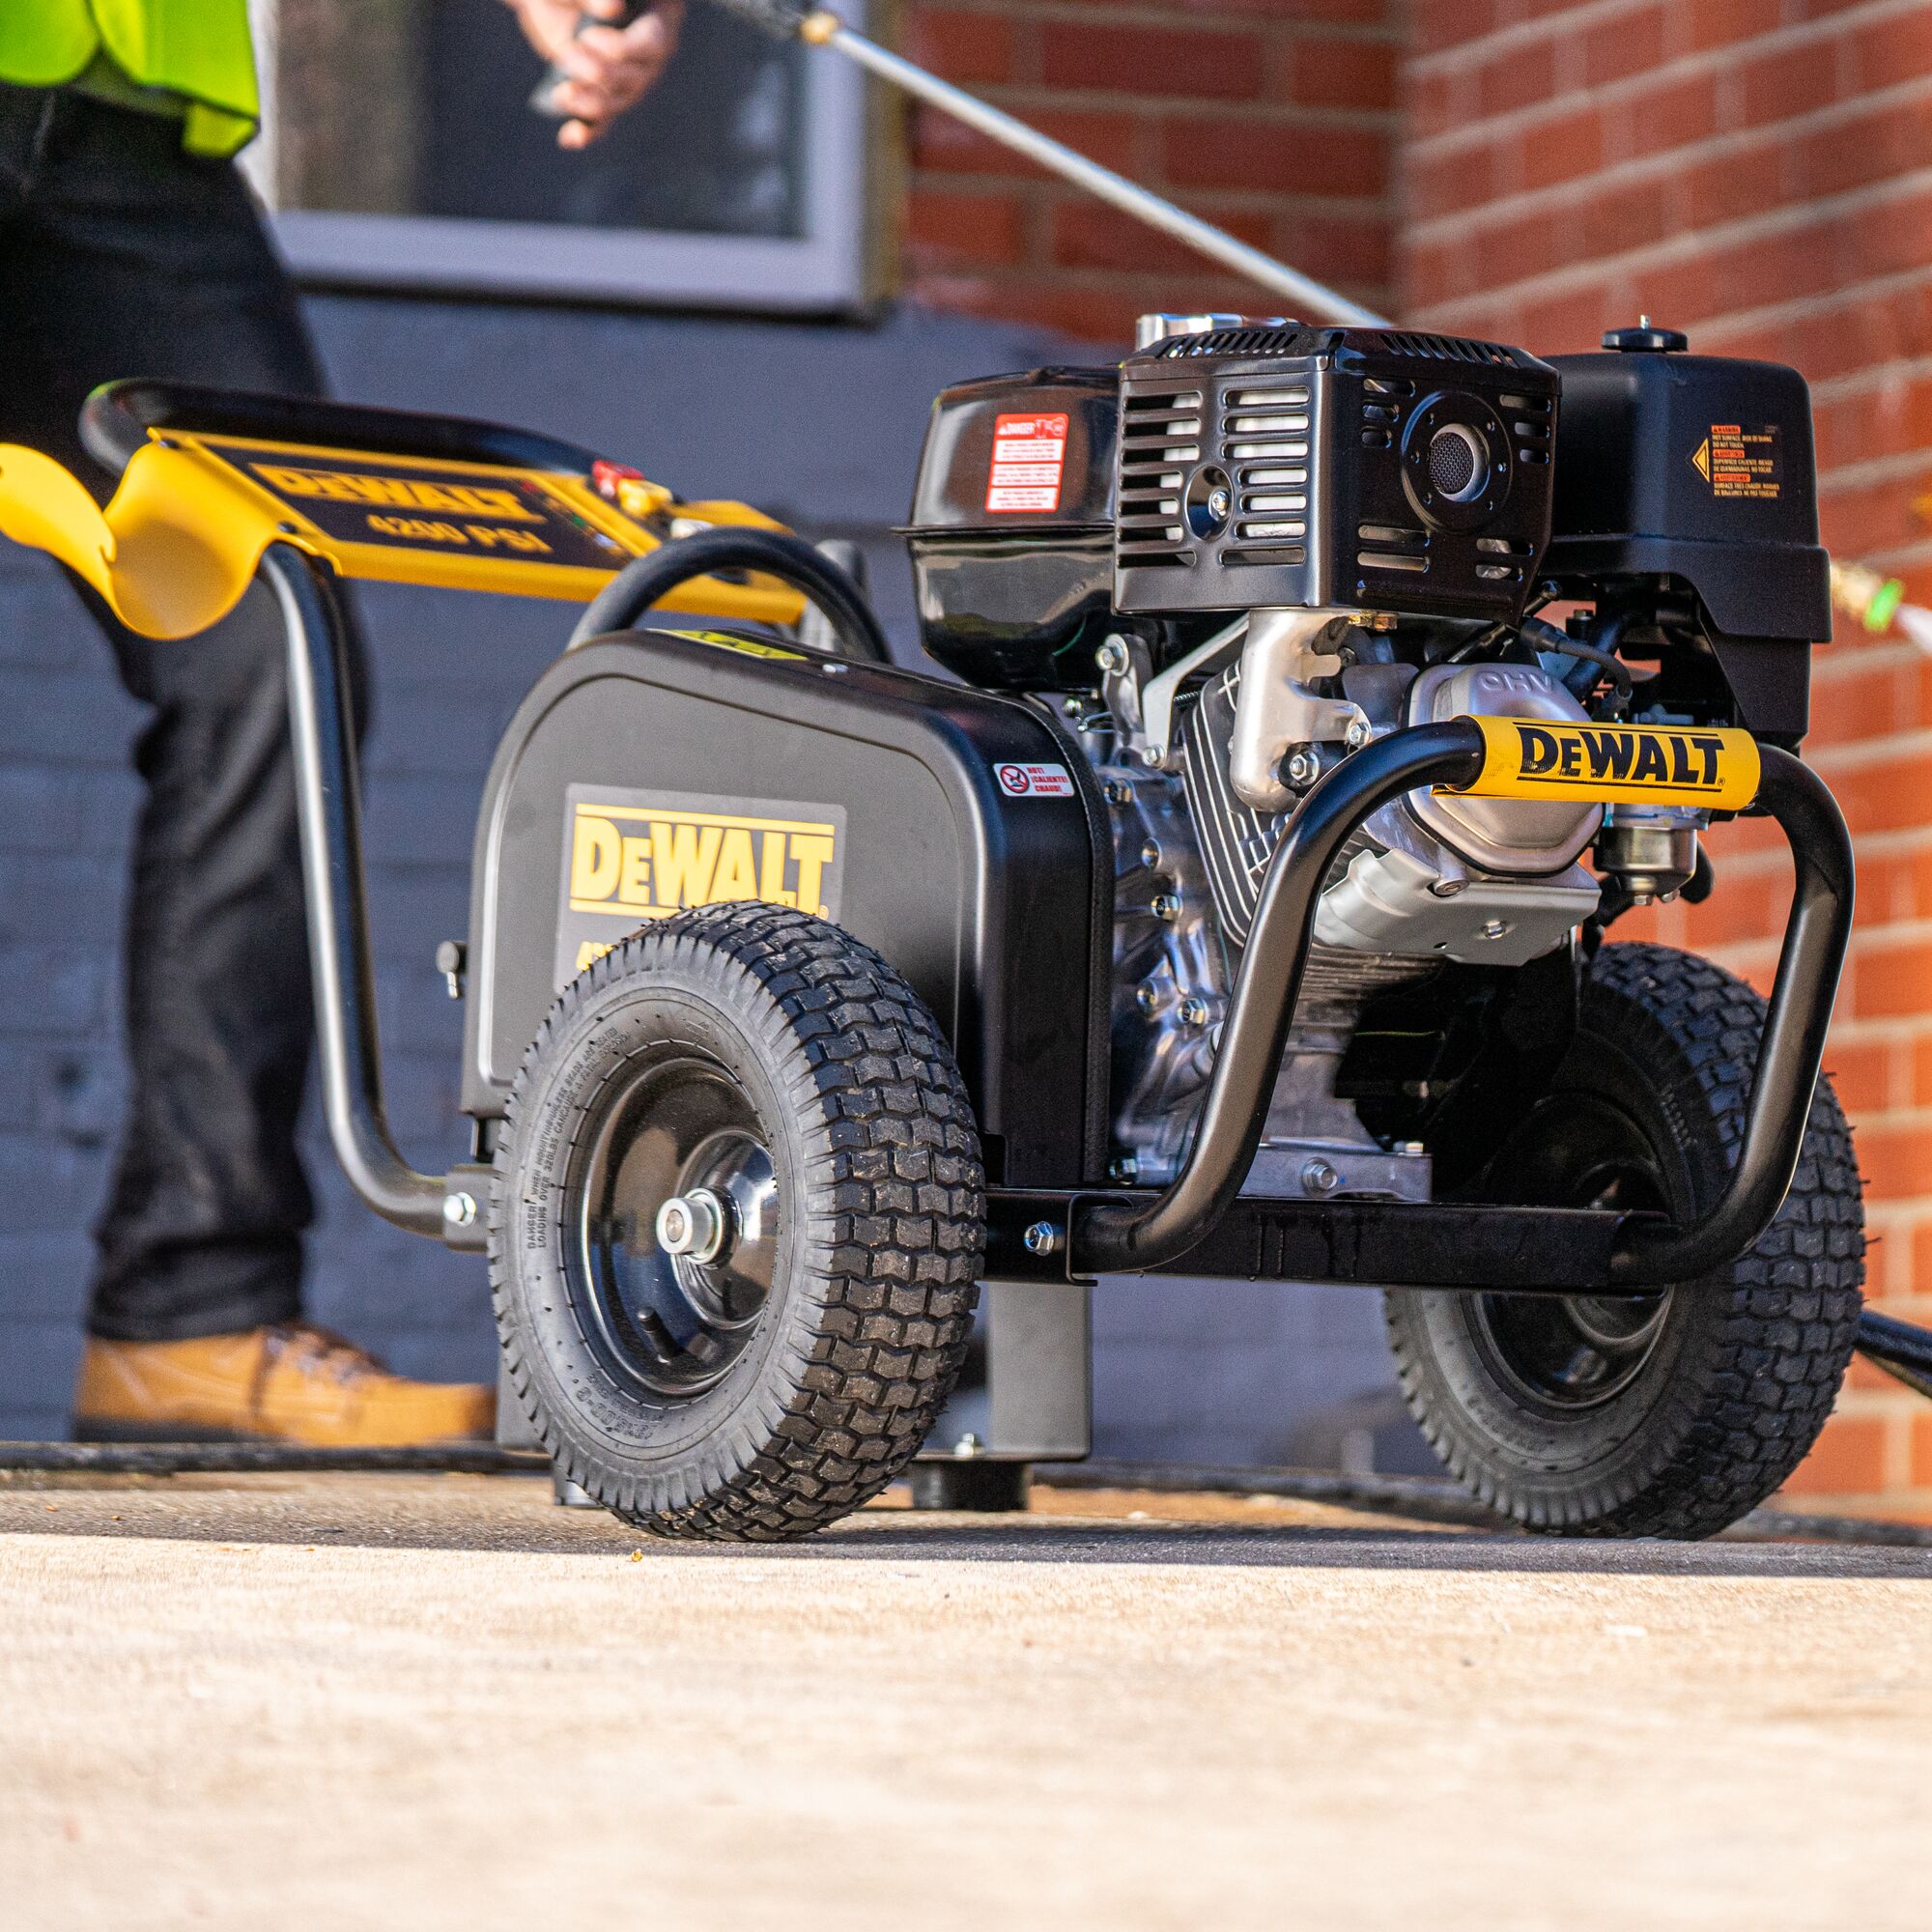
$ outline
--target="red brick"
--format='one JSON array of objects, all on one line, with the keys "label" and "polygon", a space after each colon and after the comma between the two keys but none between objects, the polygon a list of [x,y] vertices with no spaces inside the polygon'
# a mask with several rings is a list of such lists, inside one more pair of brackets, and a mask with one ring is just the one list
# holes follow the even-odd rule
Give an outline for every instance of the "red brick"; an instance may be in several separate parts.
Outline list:
[{"label": "red brick", "polygon": [[1293,47],[1292,67],[1293,99],[1300,104],[1369,111],[1391,108],[1395,101],[1397,52],[1394,43],[1322,38],[1302,40]]},{"label": "red brick", "polygon": [[1861,948],[1852,965],[1854,1010],[1861,1017],[1894,1017],[1932,1012],[1932,942],[1878,949]]},{"label": "red brick", "polygon": [[1452,151],[1406,157],[1406,170],[1412,219],[1428,220],[1481,206],[1498,193],[1502,185],[1497,177],[1498,144],[1492,140],[1462,143]]},{"label": "red brick", "polygon": [[1263,45],[1259,36],[1121,25],[1090,26],[1080,23],[1047,23],[1041,35],[1043,76],[1050,87],[1160,96],[1256,99],[1262,92]]},{"label": "red brick", "polygon": [[1440,4],[1418,5],[1413,12],[1413,45],[1417,53],[1431,53],[1477,42],[1495,31],[1500,11],[1496,0],[1451,0],[1451,4]]},{"label": "red brick", "polygon": [[999,13],[973,12],[921,5],[910,11],[906,44],[908,57],[952,82],[965,85],[1006,82],[1015,78],[1015,36],[1013,19]]},{"label": "red brick", "polygon": [[1785,1485],[1784,1493],[1794,1495],[1844,1495],[1875,1493],[1885,1487],[1887,1428],[1883,1417],[1838,1414],[1829,1418],[1813,1449]]},{"label": "red brick", "polygon": [[1889,1124],[1881,1121],[1865,1122],[1859,1135],[1858,1153],[1868,1198],[1875,1201],[1907,1200],[1932,1195],[1932,1127]]},{"label": "red brick", "polygon": [[1741,60],[1734,77],[1740,113],[1740,125],[1756,126],[1812,113],[1831,103],[1834,93],[1834,66],[1830,52],[1809,42],[1779,48]]},{"label": "red brick", "polygon": [[[955,173],[1033,176],[1041,173],[1029,161],[934,110],[922,107],[916,111],[912,148],[915,167]],[[1135,114],[1096,109],[1086,111],[1043,111],[1029,113],[1029,120],[1050,135],[1117,172],[1134,174],[1140,170],[1139,135],[1143,123]]]},{"label": "red brick", "polygon": [[1878,1113],[1889,1105],[1891,1048],[1876,1042],[1850,1043],[1834,1041],[1828,1045],[1824,1065],[1841,1103],[1851,1114]]},{"label": "red brick", "polygon": [[1016,264],[1024,258],[1026,243],[1026,208],[1016,193],[955,191],[918,185],[908,200],[908,242],[922,265],[946,266],[967,262],[999,265]]},{"label": "red brick", "polygon": [[1932,1416],[1921,1412],[1914,1415],[1910,1425],[1910,1461],[1911,1482],[1916,1489],[1932,1488]]},{"label": "red brick", "polygon": [[1783,22],[1783,0],[1694,0],[1694,4],[1674,4],[1667,9],[1665,41],[1666,52],[1673,58],[1744,42],[1775,30]]},{"label": "red brick", "polygon": [[1668,189],[1662,178],[1626,184],[1595,194],[1568,216],[1577,257],[1603,260],[1635,250],[1662,239],[1668,230]]},{"label": "red brick", "polygon": [[1664,50],[1664,7],[1656,4],[1634,12],[1621,12],[1584,30],[1582,37],[1583,82],[1586,87],[1600,88],[1661,65]]},{"label": "red brick", "polygon": [[1388,220],[1378,213],[1336,214],[1293,211],[1276,215],[1270,224],[1268,240],[1272,252],[1323,281],[1357,293],[1366,292],[1378,298],[1368,305],[1385,307],[1393,270],[1393,237]]},{"label": "red brick", "polygon": [[1446,132],[1465,120],[1467,111],[1463,102],[1463,76],[1452,73],[1409,74],[1403,76],[1402,102],[1406,132],[1411,139],[1428,139]]},{"label": "red brick", "polygon": [[1718,86],[1716,74],[1708,71],[1669,79],[1626,95],[1605,110],[1613,131],[1609,146],[1621,157],[1648,156],[1708,139],[1716,132],[1718,122]]},{"label": "red brick", "polygon": [[[1199,252],[1101,203],[1084,197],[1060,204],[1053,211],[1051,227],[1054,261],[1064,266],[1081,269],[1108,269],[1132,273],[1195,274],[1202,270],[1203,259]],[[1266,246],[1268,225],[1264,215],[1204,210],[1219,225],[1255,245]]]},{"label": "red brick", "polygon": [[1484,116],[1511,113],[1547,101],[1556,94],[1556,39],[1548,36],[1507,47],[1476,71],[1477,107]]},{"label": "red brick", "polygon": [[1602,109],[1591,105],[1546,118],[1516,134],[1517,179],[1522,188],[1533,190],[1586,175],[1603,166],[1605,124]]},{"label": "red brick", "polygon": [[1932,10],[1917,7],[1886,18],[1852,27],[1847,38],[1847,94],[1856,95],[1896,85],[1909,78],[1932,73]]},{"label": "red brick", "polygon": [[1281,192],[1367,194],[1379,193],[1387,182],[1388,140],[1378,129],[1351,127],[1311,127],[1298,128],[1241,120],[1191,118],[1171,121],[1164,132],[1163,150],[1168,180],[1181,187],[1273,189]]},{"label": "red brick", "polygon": [[1475,238],[1473,251],[1466,242],[1456,245],[1463,254],[1473,253],[1474,285],[1498,289],[1542,273],[1570,256],[1563,240],[1568,226],[1567,216],[1542,209],[1483,229]]},{"label": "red brick", "polygon": [[1915,1039],[1912,1043],[1912,1103],[1918,1107],[1932,1107],[1932,1036]]},{"label": "red brick", "polygon": [[1932,822],[1932,754],[1909,752],[1832,775],[1832,788],[1853,833],[1881,833]]},{"label": "red brick", "polygon": [[1725,946],[1776,936],[1782,932],[1789,908],[1791,882],[1788,865],[1774,874],[1746,869],[1736,864],[1717,867],[1717,887],[1705,901],[1686,908],[1687,944],[1693,951],[1703,952]]}]

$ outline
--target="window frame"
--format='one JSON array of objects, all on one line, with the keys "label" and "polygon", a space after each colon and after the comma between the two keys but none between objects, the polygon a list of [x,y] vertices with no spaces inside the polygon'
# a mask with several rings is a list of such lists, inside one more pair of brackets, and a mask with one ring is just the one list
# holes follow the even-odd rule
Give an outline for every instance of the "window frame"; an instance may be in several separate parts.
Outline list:
[{"label": "window frame", "polygon": [[[873,305],[872,104],[867,75],[855,64],[815,47],[804,58],[803,235],[795,238],[748,237],[416,215],[278,209],[273,202],[275,108],[273,0],[251,0],[262,76],[263,132],[242,158],[266,206],[274,237],[297,278],[310,286],[413,294],[574,300],[641,307],[698,307],[793,315],[856,316]],[[869,0],[846,0],[845,15],[863,30]]]}]

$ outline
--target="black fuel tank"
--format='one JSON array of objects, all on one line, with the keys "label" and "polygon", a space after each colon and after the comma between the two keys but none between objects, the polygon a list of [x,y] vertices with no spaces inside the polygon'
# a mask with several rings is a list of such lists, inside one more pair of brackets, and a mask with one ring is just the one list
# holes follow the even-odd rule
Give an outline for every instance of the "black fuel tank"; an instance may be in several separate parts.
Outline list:
[{"label": "black fuel tank", "polygon": [[1055,668],[1063,654],[1074,654],[1090,683],[1092,652],[1106,636],[1113,589],[1113,531],[1119,378],[1117,369],[1054,369],[972,382],[945,391],[934,406],[906,534],[915,571],[923,642],[931,656],[975,685],[989,689],[1050,690],[1069,681]]},{"label": "black fuel tank", "polygon": [[688,905],[753,897],[801,905],[834,920],[890,959],[932,1009],[957,1053],[986,1143],[989,1177],[1023,1185],[1079,1186],[1103,1178],[1112,869],[1105,812],[1077,755],[1029,705],[909,672],[844,662],[724,629],[698,634],[638,632],[598,639],[568,652],[533,688],[497,749],[475,841],[463,1109],[479,1120],[498,1118],[522,1059],[557,992],[590,960],[643,923]]},{"label": "black fuel tank", "polygon": [[1684,337],[1672,331],[1646,328],[1613,332],[1605,341],[1623,345],[1606,353],[1551,357],[1562,383],[1555,473],[1554,530],[1546,569],[1563,582],[1668,574],[1694,588],[1716,631],[1737,639],[1820,642],[1831,638],[1828,556],[1819,544],[1811,416],[1807,385],[1796,370],[1772,363],[1683,354]]}]

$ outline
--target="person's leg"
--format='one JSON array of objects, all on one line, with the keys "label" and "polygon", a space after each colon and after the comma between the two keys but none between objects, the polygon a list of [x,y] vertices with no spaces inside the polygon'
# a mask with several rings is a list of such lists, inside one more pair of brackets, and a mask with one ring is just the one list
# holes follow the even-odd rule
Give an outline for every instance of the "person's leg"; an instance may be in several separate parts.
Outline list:
[{"label": "person's leg", "polygon": [[[96,1232],[100,1254],[89,1321],[94,1334],[125,1340],[182,1340],[293,1319],[299,1307],[300,1236],[312,1209],[293,1143],[312,1035],[280,623],[272,600],[258,586],[223,624],[188,642],[156,642],[123,629],[91,598],[128,690],[154,709],[135,754],[147,789],[136,837],[126,943],[130,1098],[112,1191]],[[232,167],[181,155],[178,128],[163,121],[56,97],[47,111],[5,261],[8,335],[27,338],[38,365],[33,394],[0,402],[0,428],[59,457],[104,490],[112,485],[81,453],[75,426],[80,402],[101,381],[135,375],[298,394],[319,394],[322,380],[293,296]]]},{"label": "person's leg", "polygon": [[[294,1143],[313,1029],[280,621],[271,600],[257,588],[223,624],[186,642],[153,642],[124,630],[90,597],[128,688],[154,709],[135,754],[148,789],[136,839],[127,938],[130,1106],[110,1199],[96,1232],[100,1252],[76,1421],[87,1434],[148,1436],[265,1435],[338,1443],[407,1442],[488,1433],[494,1399],[486,1387],[424,1385],[386,1375],[362,1351],[292,1322],[299,1308],[300,1236],[311,1209]],[[47,449],[106,494],[113,483],[82,455],[75,425],[81,401],[98,383],[131,375],[296,395],[319,393],[321,379],[291,290],[233,168],[182,156],[177,128],[83,102],[0,89],[0,436]]]}]

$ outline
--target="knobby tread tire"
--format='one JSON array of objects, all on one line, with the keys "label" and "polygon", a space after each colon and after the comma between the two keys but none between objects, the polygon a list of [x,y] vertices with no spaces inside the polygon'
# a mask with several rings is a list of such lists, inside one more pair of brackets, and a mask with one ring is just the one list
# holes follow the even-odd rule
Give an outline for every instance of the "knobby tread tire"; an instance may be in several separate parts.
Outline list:
[{"label": "knobby tread tire", "polygon": [[[1439,1318],[1432,1329],[1416,1293],[1389,1293],[1384,1304],[1403,1388],[1413,1416],[1451,1472],[1492,1508],[1532,1531],[1574,1536],[1703,1538],[1730,1524],[1776,1492],[1809,1451],[1830,1412],[1853,1349],[1861,1305],[1864,1243],[1861,1187],[1850,1129],[1827,1078],[1820,1077],[1792,1189],[1775,1220],[1751,1249],[1729,1267],[1673,1291],[1668,1320],[1686,1324],[1665,1387],[1648,1390],[1649,1408],[1632,1438],[1638,1454],[1608,1459],[1601,1476],[1555,1484],[1497,1454],[1445,1383],[1445,1370],[1468,1376],[1470,1364],[1444,1363]],[[1655,944],[1622,943],[1599,951],[1585,985],[1585,1016],[1596,1052],[1616,1051],[1648,1069],[1672,1132],[1707,1153],[1709,1190],[1736,1164],[1766,1008],[1750,986],[1705,959]]]},{"label": "knobby tread tire", "polygon": [[[490,1264],[508,1378],[542,1445],[564,1475],[629,1522],[656,1536],[768,1542],[804,1536],[859,1508],[903,1471],[950,1397],[967,1350],[984,1259],[984,1180],[973,1112],[952,1052],[930,1011],[888,962],[827,920],[749,900],[691,910],[643,929],[594,963],[562,993],[525,1058],[496,1156]],[[519,1199],[533,1182],[524,1131],[594,1030],[665,982],[701,989],[759,1053],[795,1125],[791,1182],[781,1198],[781,1243],[797,1264],[781,1264],[766,1311],[777,1330],[719,1425],[670,1460],[653,1456],[641,1421],[635,1454],[577,1404],[540,1353],[536,1331],[562,1312],[536,1306],[547,1293],[565,1302],[560,1281],[535,1275],[513,1254]]]}]

